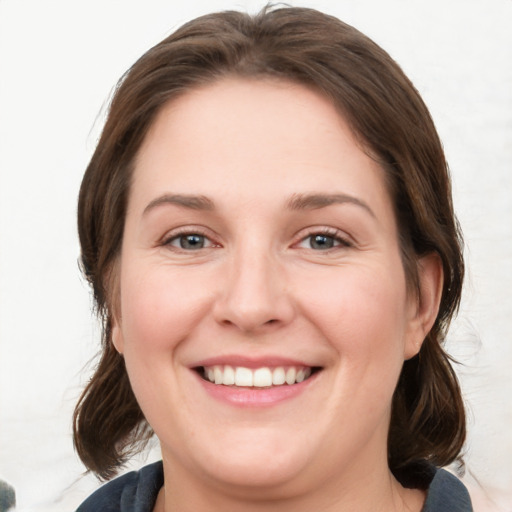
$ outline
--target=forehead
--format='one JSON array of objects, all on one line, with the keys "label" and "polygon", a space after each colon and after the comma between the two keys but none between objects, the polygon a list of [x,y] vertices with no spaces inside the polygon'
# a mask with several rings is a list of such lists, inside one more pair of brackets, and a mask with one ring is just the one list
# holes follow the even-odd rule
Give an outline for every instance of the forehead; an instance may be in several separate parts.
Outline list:
[{"label": "forehead", "polygon": [[304,86],[272,79],[250,80],[231,78],[190,91],[165,105],[155,119],[138,154],[133,184],[134,194],[148,196],[159,191],[185,193],[209,195],[216,192],[226,196],[237,187],[243,186],[244,190],[236,190],[236,194],[247,194],[247,201],[263,192],[267,198],[276,195],[310,192],[318,187],[324,192],[336,191],[354,195],[363,194],[373,201],[378,196],[387,198],[382,168],[361,149],[348,125],[329,100]]},{"label": "forehead", "polygon": [[244,156],[254,158],[260,155],[281,152],[287,145],[297,151],[299,142],[307,142],[307,147],[323,145],[333,136],[342,135],[355,144],[355,139],[342,118],[327,99],[304,86],[272,78],[247,79],[231,77],[193,89],[166,104],[158,114],[146,137],[140,152],[144,153],[152,145],[152,150],[165,139],[168,143],[171,139],[185,151],[198,154],[198,149],[213,150],[217,156],[221,150],[233,156],[244,150]]}]

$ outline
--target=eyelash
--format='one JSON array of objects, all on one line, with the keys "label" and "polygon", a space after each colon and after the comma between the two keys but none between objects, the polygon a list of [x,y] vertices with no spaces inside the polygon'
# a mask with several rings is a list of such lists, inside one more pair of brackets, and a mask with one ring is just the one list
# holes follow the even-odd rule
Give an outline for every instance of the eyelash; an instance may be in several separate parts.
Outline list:
[{"label": "eyelash", "polygon": [[[353,246],[353,243],[349,241],[347,237],[342,235],[340,231],[336,229],[332,228],[322,228],[317,230],[313,229],[305,236],[301,237],[301,238],[297,245],[304,243],[309,239],[311,244],[312,239],[315,237],[323,237],[327,238],[332,239],[334,244],[337,244],[314,252],[329,252],[334,251],[340,248],[348,248]],[[313,249],[311,246],[306,249]]]},{"label": "eyelash", "polygon": [[215,247],[219,247],[220,245],[213,242],[209,236],[201,229],[196,229],[192,227],[188,227],[181,230],[173,232],[162,240],[161,245],[171,247],[176,251],[189,252],[194,252],[193,249],[188,249],[181,247],[173,246],[171,242],[178,242],[182,239],[186,237],[196,236],[204,238],[205,241],[209,241],[210,245],[206,247],[201,247],[198,249],[194,249],[197,251],[204,249]]},{"label": "eyelash", "polygon": [[[196,229],[188,227],[180,231],[174,232],[162,240],[161,245],[171,247],[176,251],[189,252],[193,252],[205,249],[220,247],[220,244],[216,244],[202,229]],[[311,244],[313,237],[324,237],[333,241],[333,246],[313,251],[316,252],[330,252],[340,248],[348,248],[354,245],[344,236],[342,236],[339,230],[332,228],[323,228],[318,230],[312,229],[304,236],[302,236],[298,242],[293,245],[296,247],[310,239],[310,247],[303,247],[301,248],[314,250]],[[188,249],[181,246],[180,239],[194,236],[200,237],[209,243],[206,247],[200,247],[197,249]],[[180,247],[173,245],[172,242],[180,242]]]}]

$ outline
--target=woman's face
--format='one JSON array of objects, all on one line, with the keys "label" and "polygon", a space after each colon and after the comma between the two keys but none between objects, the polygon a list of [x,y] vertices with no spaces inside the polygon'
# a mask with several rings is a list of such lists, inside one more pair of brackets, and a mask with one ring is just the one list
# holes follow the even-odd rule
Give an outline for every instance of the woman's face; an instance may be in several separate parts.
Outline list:
[{"label": "woman's face", "polygon": [[387,467],[386,446],[392,396],[404,359],[416,354],[425,332],[418,315],[417,301],[407,295],[393,209],[381,168],[360,149],[348,127],[329,102],[304,87],[275,81],[249,81],[229,79],[188,93],[163,108],[148,134],[137,159],[129,201],[119,268],[121,310],[114,329],[114,344],[123,354],[136,398],[161,443],[165,467],[177,482],[188,479],[232,489],[279,489],[284,492],[317,488],[335,482],[371,478],[375,468]]}]

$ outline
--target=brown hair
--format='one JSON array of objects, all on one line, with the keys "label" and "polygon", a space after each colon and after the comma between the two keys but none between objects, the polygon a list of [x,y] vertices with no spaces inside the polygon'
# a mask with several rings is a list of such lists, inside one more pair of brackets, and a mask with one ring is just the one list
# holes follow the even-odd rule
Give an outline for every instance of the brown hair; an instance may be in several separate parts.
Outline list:
[{"label": "brown hair", "polygon": [[404,265],[409,288],[417,289],[417,261],[420,256],[433,251],[439,254],[444,269],[444,284],[438,316],[418,355],[404,364],[393,399],[388,445],[390,469],[398,474],[414,461],[427,460],[439,466],[452,462],[460,453],[465,437],[465,414],[458,382],[442,344],[450,320],[459,305],[464,269],[459,228],[453,213],[450,179],[441,144],[428,111],[414,87],[390,56],[364,35],[335,18],[307,8],[266,8],[256,16],[231,11],[203,16],[188,23],[143,55],[121,80],[114,95],[103,133],[83,179],[79,197],[78,216],[82,269],[93,290],[98,313],[103,323],[102,353],[96,371],[79,400],[74,415],[74,438],[76,450],[86,466],[102,478],[110,478],[125,460],[150,438],[152,433],[132,392],[122,357],[115,351],[110,337],[115,304],[116,261],[120,251],[128,195],[135,157],[153,120],[164,104],[195,87],[213,82],[225,76],[274,77],[303,84],[329,98],[347,121],[362,145],[383,167],[395,208]]}]

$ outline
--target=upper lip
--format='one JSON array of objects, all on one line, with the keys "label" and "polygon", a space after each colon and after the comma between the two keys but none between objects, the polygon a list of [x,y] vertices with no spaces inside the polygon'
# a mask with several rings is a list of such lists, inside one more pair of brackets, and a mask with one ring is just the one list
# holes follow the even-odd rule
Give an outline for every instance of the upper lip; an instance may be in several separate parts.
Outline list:
[{"label": "upper lip", "polygon": [[296,359],[272,355],[266,356],[251,357],[239,355],[226,355],[222,356],[216,356],[199,361],[190,366],[191,368],[204,367],[208,367],[224,365],[229,365],[235,367],[242,367],[255,369],[265,367],[278,367],[283,366],[310,367],[319,366]]}]

